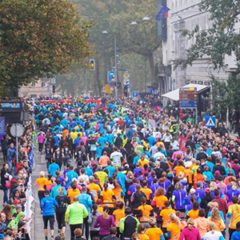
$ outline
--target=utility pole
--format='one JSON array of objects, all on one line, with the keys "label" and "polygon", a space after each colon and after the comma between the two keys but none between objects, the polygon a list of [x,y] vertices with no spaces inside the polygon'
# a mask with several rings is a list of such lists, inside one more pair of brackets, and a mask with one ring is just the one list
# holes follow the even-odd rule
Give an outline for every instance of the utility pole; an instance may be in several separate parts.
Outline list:
[{"label": "utility pole", "polygon": [[117,45],[116,34],[114,34],[114,51],[115,65],[114,70],[115,68],[115,79],[116,83],[115,90],[115,95],[117,99],[118,97],[118,73],[117,64],[118,66],[117,61]]}]

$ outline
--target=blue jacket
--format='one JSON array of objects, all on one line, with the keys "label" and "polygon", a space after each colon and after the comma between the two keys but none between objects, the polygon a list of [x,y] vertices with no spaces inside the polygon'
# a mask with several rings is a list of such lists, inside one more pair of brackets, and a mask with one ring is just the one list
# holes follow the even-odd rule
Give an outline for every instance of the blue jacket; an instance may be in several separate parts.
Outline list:
[{"label": "blue jacket", "polygon": [[93,173],[91,169],[87,167],[83,168],[85,169],[85,172],[88,177],[89,175],[89,177],[93,175]]},{"label": "blue jacket", "polygon": [[7,157],[8,161],[12,161],[15,155],[15,148],[8,148],[7,153]]},{"label": "blue jacket", "polygon": [[238,189],[233,190],[232,188],[229,188],[226,193],[226,194],[228,197],[228,202],[231,202],[232,201],[232,197],[234,196],[238,197],[240,193]]},{"label": "blue jacket", "polygon": [[77,180],[78,176],[77,173],[74,171],[68,171],[66,174],[66,175],[68,179],[67,183],[66,184],[66,188],[68,188],[69,187],[71,183],[73,178],[76,178]]},{"label": "blue jacket", "polygon": [[50,163],[48,170],[50,174],[54,177],[56,177],[56,171],[60,171],[60,168],[58,164],[56,163],[52,163],[51,165]]},{"label": "blue jacket", "polygon": [[58,202],[57,204],[56,200],[49,196],[42,198],[41,201],[41,209],[43,210],[43,214],[41,215],[46,216],[50,216],[55,215],[54,206],[58,207]]},{"label": "blue jacket", "polygon": [[159,182],[159,187],[160,187],[164,188],[167,193],[168,189],[171,185],[172,184],[170,180],[166,178],[164,182],[165,183]]},{"label": "blue jacket", "polygon": [[[55,199],[59,194],[57,190],[58,190],[59,187],[62,187],[61,184],[59,185],[57,185],[53,187],[51,191],[50,196]],[[63,186],[63,194],[66,195],[67,195],[65,188]]]},{"label": "blue jacket", "polygon": [[112,177],[113,173],[114,175],[115,169],[113,166],[108,166],[103,169],[105,170],[106,169],[110,170],[109,171],[108,177]]},{"label": "blue jacket", "polygon": [[82,193],[78,196],[79,198],[79,203],[83,204],[86,208],[88,212],[89,215],[91,213],[92,201],[91,196],[86,193]]},{"label": "blue jacket", "polygon": [[185,204],[186,191],[184,190],[174,190],[172,195],[175,196],[175,202],[176,208],[177,210],[181,209],[185,209],[184,203]]},{"label": "blue jacket", "polygon": [[231,237],[231,240],[239,240],[240,238],[240,232],[239,231],[235,231],[235,233],[234,231]]}]

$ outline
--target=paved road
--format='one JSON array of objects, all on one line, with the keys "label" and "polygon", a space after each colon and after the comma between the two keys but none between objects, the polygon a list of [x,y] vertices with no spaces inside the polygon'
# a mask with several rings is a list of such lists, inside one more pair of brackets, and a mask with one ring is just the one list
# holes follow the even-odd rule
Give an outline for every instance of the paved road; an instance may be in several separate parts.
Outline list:
[{"label": "paved road", "polygon": [[[37,149],[36,148],[35,159],[35,164],[33,169],[32,178],[34,201],[33,204],[33,211],[32,222],[33,220],[32,229],[32,239],[43,240],[45,240],[44,236],[42,216],[40,210],[40,205],[37,192],[37,188],[33,186],[36,179],[39,175],[39,171],[43,171],[47,172],[46,164],[45,160],[45,156],[37,153]],[[69,226],[67,226],[66,231],[65,238],[66,240],[70,239],[70,233]],[[55,236],[57,235],[58,231],[57,227],[57,223],[55,220]],[[50,238],[50,232],[49,234],[49,240]]]}]

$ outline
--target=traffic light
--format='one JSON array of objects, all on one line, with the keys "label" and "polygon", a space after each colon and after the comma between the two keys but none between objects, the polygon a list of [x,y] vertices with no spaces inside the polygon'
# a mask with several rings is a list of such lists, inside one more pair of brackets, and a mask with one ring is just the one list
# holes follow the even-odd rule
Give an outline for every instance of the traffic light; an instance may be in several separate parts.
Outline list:
[{"label": "traffic light", "polygon": [[108,82],[110,83],[115,82],[115,72],[113,71],[108,71]]},{"label": "traffic light", "polygon": [[55,94],[55,85],[52,85],[52,93]]},{"label": "traffic light", "polygon": [[124,93],[125,97],[128,97],[128,86],[124,86]]},{"label": "traffic light", "polygon": [[95,60],[94,59],[90,59],[89,62],[89,66],[91,70],[95,70]]}]

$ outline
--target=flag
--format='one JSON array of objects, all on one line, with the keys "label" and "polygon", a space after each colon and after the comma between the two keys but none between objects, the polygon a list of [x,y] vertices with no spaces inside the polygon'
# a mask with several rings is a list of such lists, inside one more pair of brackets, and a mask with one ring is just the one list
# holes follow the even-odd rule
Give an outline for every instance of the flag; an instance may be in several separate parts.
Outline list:
[{"label": "flag", "polygon": [[169,7],[163,6],[158,13],[156,17],[156,20],[159,21],[163,19],[168,17],[168,11],[171,9],[167,8]]}]

